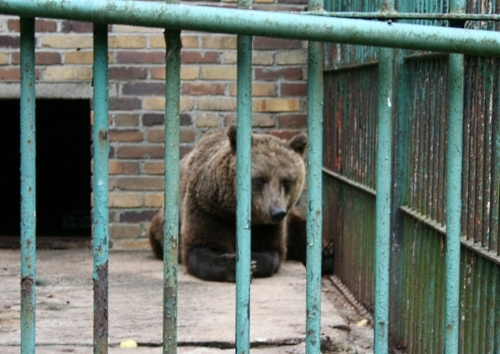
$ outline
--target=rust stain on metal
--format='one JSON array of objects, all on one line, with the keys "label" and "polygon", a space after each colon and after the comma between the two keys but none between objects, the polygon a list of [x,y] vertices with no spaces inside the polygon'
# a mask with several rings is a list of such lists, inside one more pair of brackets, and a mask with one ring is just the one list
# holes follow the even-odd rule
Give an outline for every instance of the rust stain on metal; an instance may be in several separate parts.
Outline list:
[{"label": "rust stain on metal", "polygon": [[31,296],[33,289],[34,281],[32,277],[22,277],[21,282],[21,297],[25,299],[25,298],[29,298]]},{"label": "rust stain on metal", "polygon": [[108,132],[105,130],[100,130],[99,133],[99,139],[103,140],[107,140],[108,136]]},{"label": "rust stain on metal", "polygon": [[106,263],[97,267],[97,277],[94,281],[94,348],[96,348],[98,353],[107,353],[108,343],[108,263]]}]

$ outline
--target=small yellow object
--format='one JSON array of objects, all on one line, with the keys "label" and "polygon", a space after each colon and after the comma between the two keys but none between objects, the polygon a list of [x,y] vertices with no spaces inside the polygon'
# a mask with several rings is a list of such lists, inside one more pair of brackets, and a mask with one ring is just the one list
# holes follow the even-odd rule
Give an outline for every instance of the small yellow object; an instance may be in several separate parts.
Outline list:
[{"label": "small yellow object", "polygon": [[137,342],[131,339],[127,339],[127,340],[121,342],[119,346],[119,348],[137,348],[138,346]]}]

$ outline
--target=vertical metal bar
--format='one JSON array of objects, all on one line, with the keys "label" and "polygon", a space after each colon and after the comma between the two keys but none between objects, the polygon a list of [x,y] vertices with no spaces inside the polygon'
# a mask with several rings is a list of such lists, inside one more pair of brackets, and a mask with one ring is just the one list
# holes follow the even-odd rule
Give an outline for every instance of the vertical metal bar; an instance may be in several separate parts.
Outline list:
[{"label": "vertical metal bar", "polygon": [[394,50],[387,48],[381,48],[379,54],[378,101],[377,151],[376,182],[376,230],[375,271],[375,292],[374,327],[375,333],[374,344],[375,354],[388,353],[389,303],[390,249],[391,227],[391,208],[392,168],[392,118],[393,92],[392,88],[393,82],[393,68]]},{"label": "vertical metal bar", "polygon": [[[310,41],[308,45],[308,78],[307,83],[308,105],[307,109],[308,117],[308,135],[307,176],[308,183],[307,198],[307,240],[306,273],[307,277],[306,300],[307,304],[306,319],[306,354],[320,353],[321,317],[321,259],[322,237],[322,167],[323,157],[322,153],[323,143],[323,65],[324,52],[323,43]],[[323,0],[308,0],[309,11],[323,11]]]},{"label": "vertical metal bar", "polygon": [[179,156],[180,134],[180,86],[181,46],[180,31],[165,31],[165,38],[167,47],[166,62],[166,88],[165,129],[165,183],[164,198],[165,202],[164,213],[164,284],[163,353],[175,354],[177,350],[177,318],[178,274],[179,207]]},{"label": "vertical metal bar", "polygon": [[447,175],[446,198],[446,253],[445,260],[446,274],[445,337],[445,353],[458,353],[459,320],[460,268],[460,235],[461,227],[460,222],[461,214],[462,162],[463,106],[464,76],[463,55],[457,54],[450,54],[449,60],[448,83],[448,101],[449,105],[448,116]]},{"label": "vertical metal bar", "polygon": [[[448,64],[448,136],[446,172],[447,181],[446,192],[446,229],[445,282],[446,286],[445,305],[445,314],[444,353],[458,353],[459,336],[460,288],[460,252],[461,212],[462,202],[461,198],[462,178],[463,140],[464,73],[464,56],[460,54],[450,54]],[[465,0],[450,0],[450,13],[465,13]],[[463,27],[464,23],[451,23],[452,26]]]},{"label": "vertical metal bar", "polygon": [[20,22],[21,30],[20,46],[21,56],[21,84],[20,115],[21,135],[20,139],[21,165],[21,354],[35,353],[35,321],[36,299],[36,287],[35,283],[36,275],[36,167],[35,112],[36,97],[35,92],[35,41],[34,18],[21,18]]},{"label": "vertical metal bar", "polygon": [[[250,353],[250,299],[251,257],[251,185],[252,107],[252,36],[238,35],[237,40],[237,146],[236,150],[237,156],[237,239],[236,286],[236,353],[246,354]],[[252,0],[238,0],[238,7],[250,9],[252,5]]]},{"label": "vertical metal bar", "polygon": [[108,162],[109,150],[108,127],[108,114],[109,110],[108,99],[108,45],[107,24],[100,24],[94,23],[94,60],[93,69],[94,103],[93,152],[93,165],[94,169],[93,184],[93,269],[94,295],[94,354],[107,353],[108,349],[108,253],[109,243],[108,220]]}]

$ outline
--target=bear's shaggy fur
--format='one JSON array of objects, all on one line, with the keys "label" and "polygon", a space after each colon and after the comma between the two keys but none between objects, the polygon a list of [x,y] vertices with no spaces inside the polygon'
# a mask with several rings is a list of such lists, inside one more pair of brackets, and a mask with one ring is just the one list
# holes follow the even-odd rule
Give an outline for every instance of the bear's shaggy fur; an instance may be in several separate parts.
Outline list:
[{"label": "bear's shaggy fur", "polygon": [[[232,125],[227,131],[210,134],[203,138],[190,153],[180,161],[180,192],[181,258],[189,273],[204,280],[233,282],[235,278],[236,252],[236,128]],[[306,240],[305,220],[294,208],[303,190],[305,175],[304,156],[307,143],[306,135],[302,133],[287,141],[268,135],[252,134],[252,192],[251,239],[252,277],[268,277],[276,273],[289,251],[290,259],[301,260],[305,265]],[[161,259],[163,255],[163,211],[160,211],[153,220],[147,233],[155,256]]]}]

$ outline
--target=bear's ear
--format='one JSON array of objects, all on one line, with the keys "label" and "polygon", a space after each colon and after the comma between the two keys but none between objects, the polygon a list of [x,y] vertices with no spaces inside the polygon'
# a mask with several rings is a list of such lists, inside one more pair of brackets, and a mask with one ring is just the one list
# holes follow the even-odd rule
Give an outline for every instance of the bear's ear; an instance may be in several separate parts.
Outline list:
[{"label": "bear's ear", "polygon": [[289,142],[289,144],[290,148],[302,156],[304,155],[306,150],[307,144],[307,136],[305,133],[301,133],[293,137]]},{"label": "bear's ear", "polygon": [[236,126],[234,125],[230,125],[227,130],[226,133],[229,139],[231,147],[233,151],[236,151]]}]

